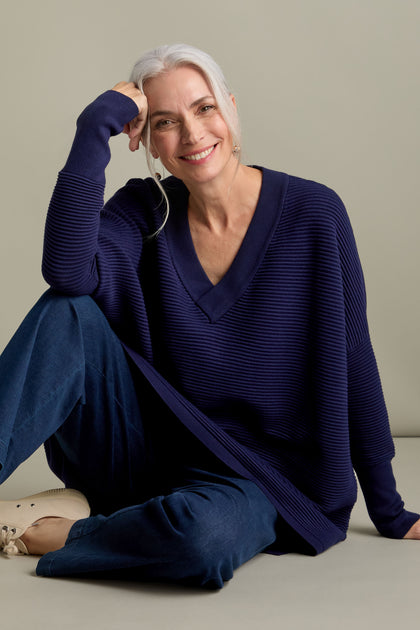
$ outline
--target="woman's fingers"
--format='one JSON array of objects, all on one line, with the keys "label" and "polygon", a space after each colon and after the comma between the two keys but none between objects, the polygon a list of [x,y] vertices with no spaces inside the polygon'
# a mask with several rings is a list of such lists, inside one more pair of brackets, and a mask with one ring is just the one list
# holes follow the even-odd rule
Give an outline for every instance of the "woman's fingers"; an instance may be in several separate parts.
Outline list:
[{"label": "woman's fingers", "polygon": [[137,87],[135,83],[122,81],[116,84],[112,89],[121,93],[131,98],[136,104],[138,108],[140,114],[144,109],[147,113],[147,100],[145,96]]},{"label": "woman's fingers", "polygon": [[420,519],[413,524],[413,525],[404,537],[406,539],[411,539],[420,540]]},{"label": "woman's fingers", "polygon": [[137,87],[133,82],[126,82],[122,81],[115,85],[112,89],[119,92],[132,99],[138,107],[139,114],[124,126],[123,133],[126,133],[129,137],[129,147],[131,151],[136,151],[139,147],[142,133],[147,117],[147,112],[148,106],[146,97]]}]

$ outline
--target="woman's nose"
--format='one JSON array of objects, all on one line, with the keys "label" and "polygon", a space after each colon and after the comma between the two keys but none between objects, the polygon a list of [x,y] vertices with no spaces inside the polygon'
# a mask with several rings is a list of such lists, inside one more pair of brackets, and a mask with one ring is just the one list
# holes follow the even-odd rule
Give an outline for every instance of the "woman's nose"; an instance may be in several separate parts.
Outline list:
[{"label": "woman's nose", "polygon": [[193,120],[188,120],[184,122],[182,129],[182,138],[183,142],[190,144],[197,143],[201,139],[202,135],[202,128],[199,121]]}]

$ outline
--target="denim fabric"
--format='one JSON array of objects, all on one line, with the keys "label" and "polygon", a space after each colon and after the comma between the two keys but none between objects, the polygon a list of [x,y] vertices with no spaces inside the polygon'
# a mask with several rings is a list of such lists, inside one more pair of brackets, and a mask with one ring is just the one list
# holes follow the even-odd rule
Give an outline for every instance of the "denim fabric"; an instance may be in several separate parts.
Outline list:
[{"label": "denim fabric", "polygon": [[37,574],[49,576],[81,575],[178,582],[218,589],[232,577],[233,570],[274,542],[276,534],[277,511],[254,483],[240,477],[219,461],[184,428],[143,381],[130,362],[103,314],[90,297],[67,297],[48,291],[32,309],[0,357],[0,483],[44,442],[50,467],[66,486],[77,488],[88,497],[93,516],[75,523],[64,548],[40,558]]}]

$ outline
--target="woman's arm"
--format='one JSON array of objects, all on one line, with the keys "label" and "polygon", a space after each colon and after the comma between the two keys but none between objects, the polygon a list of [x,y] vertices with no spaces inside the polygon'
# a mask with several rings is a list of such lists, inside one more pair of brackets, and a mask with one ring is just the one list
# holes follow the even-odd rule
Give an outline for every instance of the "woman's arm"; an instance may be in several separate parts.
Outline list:
[{"label": "woman's arm", "polygon": [[394,455],[394,447],[378,370],[373,350],[369,338],[348,353],[348,386],[349,418],[353,465],[359,480],[371,520],[382,535],[392,538],[403,538],[419,519],[419,515],[405,509],[403,500],[398,492],[391,462]]},{"label": "woman's arm", "polygon": [[46,281],[55,289],[71,294],[90,294],[96,288],[98,281],[96,258],[98,247],[99,219],[102,208],[105,184],[105,170],[111,156],[109,145],[110,137],[125,131],[130,137],[130,150],[137,150],[147,110],[147,103],[145,98],[133,84],[121,83],[100,96],[84,110],[78,119],[75,138],[67,161],[57,180],[48,211],[44,241],[43,274]]},{"label": "woman's arm", "polygon": [[345,305],[348,352],[347,364],[348,376],[348,403],[349,425],[353,465],[359,480],[371,520],[382,535],[393,538],[403,538],[416,525],[420,515],[406,510],[397,489],[391,462],[394,455],[394,446],[378,369],[370,339],[367,317],[365,283],[354,237],[348,216],[343,205],[336,218],[337,232],[337,240],[340,254]]}]

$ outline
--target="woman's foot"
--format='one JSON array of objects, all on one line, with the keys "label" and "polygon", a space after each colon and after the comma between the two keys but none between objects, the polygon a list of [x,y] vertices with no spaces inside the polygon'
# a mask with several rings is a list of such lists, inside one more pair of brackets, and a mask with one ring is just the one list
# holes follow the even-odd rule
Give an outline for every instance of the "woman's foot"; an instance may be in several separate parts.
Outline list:
[{"label": "woman's foot", "polygon": [[55,517],[45,517],[36,522],[27,529],[20,539],[25,546],[29,555],[43,555],[52,551],[56,551],[64,546],[72,526],[77,521],[65,518]]},{"label": "woman's foot", "polygon": [[[91,512],[85,496],[76,490],[61,488],[40,493],[14,501],[0,501],[0,550],[9,555],[27,554],[31,553],[36,554],[52,551],[64,545],[71,527],[76,520],[87,518]],[[50,544],[46,542],[49,535],[51,537]],[[29,530],[39,530],[38,533]]]}]

